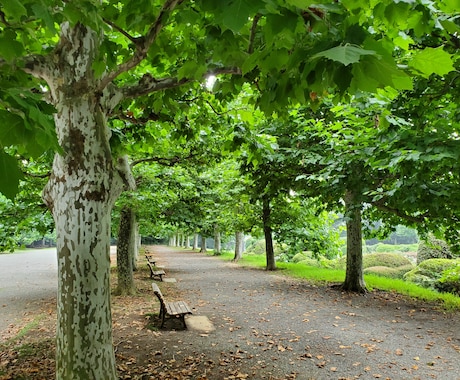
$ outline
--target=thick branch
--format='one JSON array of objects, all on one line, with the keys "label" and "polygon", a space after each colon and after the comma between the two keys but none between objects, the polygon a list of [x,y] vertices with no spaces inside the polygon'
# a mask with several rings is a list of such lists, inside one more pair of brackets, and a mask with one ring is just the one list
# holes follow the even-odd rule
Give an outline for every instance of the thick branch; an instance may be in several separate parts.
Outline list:
[{"label": "thick branch", "polygon": [[[121,89],[124,98],[133,98],[149,94],[155,92],[167,89],[178,87],[194,81],[194,79],[184,78],[179,80],[176,78],[168,78],[156,79],[149,74],[145,74],[136,85],[125,87]],[[230,74],[237,75],[241,75],[241,70],[238,68],[222,68],[211,70],[203,75],[204,78],[210,75]]]},{"label": "thick branch", "polygon": [[123,73],[128,71],[137,66],[140,62],[146,58],[149,49],[155,41],[162,28],[167,17],[183,0],[166,0],[156,20],[147,33],[143,38],[134,39],[130,38],[131,41],[135,42],[136,48],[135,54],[131,59],[120,65],[119,65],[117,69],[107,74],[100,82],[99,90],[101,91],[118,76]]},{"label": "thick branch", "polygon": [[141,96],[158,91],[177,87],[189,82],[191,82],[191,80],[184,78],[180,80],[176,78],[169,78],[157,79],[153,78],[150,74],[145,74],[141,79],[138,84],[132,86],[128,86],[121,89],[122,92],[125,98],[133,98]]},{"label": "thick branch", "polygon": [[54,65],[50,59],[44,56],[40,55],[33,55],[31,56],[25,57],[24,61],[25,63],[24,67],[24,71],[38,78],[43,79],[49,83],[51,79],[51,74]]}]

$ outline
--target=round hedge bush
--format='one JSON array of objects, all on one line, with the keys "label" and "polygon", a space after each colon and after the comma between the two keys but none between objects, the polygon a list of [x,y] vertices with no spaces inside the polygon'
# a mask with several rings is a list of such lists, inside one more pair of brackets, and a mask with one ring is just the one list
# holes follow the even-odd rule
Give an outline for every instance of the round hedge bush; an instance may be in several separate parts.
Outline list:
[{"label": "round hedge bush", "polygon": [[445,259],[439,258],[441,259],[429,259],[422,262],[415,268],[408,272],[403,276],[404,280],[409,281],[426,288],[436,289],[440,289],[442,286],[440,281],[443,275],[444,271],[449,270],[454,270],[460,262],[460,260]]},{"label": "round hedge bush", "polygon": [[363,255],[363,267],[364,269],[372,267],[381,266],[386,267],[395,268],[407,265],[411,265],[411,261],[404,256],[396,253],[375,253],[371,254]]},{"label": "round hedge bush", "polygon": [[376,266],[364,269],[364,274],[370,274],[397,279],[402,279],[405,274],[414,268],[412,264],[408,264],[398,267]]},{"label": "round hedge bush", "polygon": [[299,261],[298,264],[302,264],[308,266],[317,267],[321,267],[321,265],[319,261],[313,258],[306,258],[306,259]]},{"label": "round hedge bush", "polygon": [[430,259],[440,258],[447,259],[453,259],[454,256],[449,247],[447,243],[443,240],[434,238],[431,235],[427,241],[420,242],[417,253],[417,265],[424,261]]}]

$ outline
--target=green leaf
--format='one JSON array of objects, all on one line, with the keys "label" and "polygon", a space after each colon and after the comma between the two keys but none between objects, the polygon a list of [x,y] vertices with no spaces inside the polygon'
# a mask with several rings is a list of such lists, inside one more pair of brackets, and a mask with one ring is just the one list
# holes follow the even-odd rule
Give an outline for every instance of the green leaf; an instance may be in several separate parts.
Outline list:
[{"label": "green leaf", "polygon": [[201,67],[194,61],[187,61],[178,71],[178,79],[180,80],[184,78],[196,79],[198,80],[202,78],[204,73],[206,72],[206,67],[202,66]]},{"label": "green leaf", "polygon": [[18,19],[23,15],[27,15],[27,11],[26,9],[19,0],[8,0],[2,2],[2,6],[5,10],[7,14],[11,15]]},{"label": "green leaf", "polygon": [[382,88],[388,86],[399,90],[408,89],[412,89],[412,82],[411,77],[404,72],[398,69],[394,63],[382,59],[378,59],[373,56],[365,58],[359,65],[354,65],[352,70],[353,78],[351,86],[352,90],[358,89],[364,91],[374,92],[378,88]]},{"label": "green leaf", "polygon": [[0,141],[1,145],[6,146],[16,145],[21,143],[19,136],[20,132],[24,130],[24,120],[20,116],[16,115],[4,110],[0,110]]},{"label": "green leaf", "polygon": [[357,46],[349,45],[345,45],[343,46],[338,46],[324,51],[314,55],[313,58],[324,57],[334,61],[340,62],[346,66],[350,64],[360,62],[361,56],[370,55],[376,56],[377,55],[376,51],[363,49]]},{"label": "green leaf", "polygon": [[0,181],[0,192],[4,194],[7,198],[13,199],[18,192],[19,180],[23,178],[23,175],[19,169],[17,164],[17,160],[4,152],[3,150],[0,150],[0,178],[2,178],[2,181]]},{"label": "green leaf", "polygon": [[458,0],[441,0],[438,5],[440,9],[447,13],[458,14],[458,12],[460,8],[460,1]]},{"label": "green leaf", "polygon": [[8,61],[12,61],[15,58],[21,55],[24,51],[24,47],[20,42],[16,40],[16,33],[10,29],[6,29],[0,36],[0,56],[4,58]]},{"label": "green leaf", "polygon": [[311,0],[287,0],[286,3],[297,7],[301,9],[305,9],[312,5],[315,2]]},{"label": "green leaf", "polygon": [[264,4],[259,0],[227,0],[226,4],[222,4],[222,12],[224,12],[223,18],[223,22],[226,27],[234,32],[239,32],[246,23],[248,23],[250,17],[254,16]]},{"label": "green leaf", "polygon": [[413,55],[411,60],[408,65],[418,72],[424,77],[428,78],[432,74],[437,74],[442,76],[454,70],[455,70],[452,59],[452,55],[444,51],[442,47],[436,48],[427,48]]}]

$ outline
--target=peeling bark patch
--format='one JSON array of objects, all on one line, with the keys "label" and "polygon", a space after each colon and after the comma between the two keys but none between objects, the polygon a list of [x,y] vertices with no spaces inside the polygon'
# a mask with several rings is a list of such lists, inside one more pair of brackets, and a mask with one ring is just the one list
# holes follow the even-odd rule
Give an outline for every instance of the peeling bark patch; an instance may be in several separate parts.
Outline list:
[{"label": "peeling bark patch", "polygon": [[71,175],[75,172],[77,172],[84,167],[84,152],[85,138],[82,132],[73,128],[69,128],[69,138],[68,143],[66,147],[69,153],[69,161],[68,166],[69,174]]},{"label": "peeling bark patch", "polygon": [[109,192],[105,189],[104,185],[100,186],[102,187],[101,190],[91,190],[93,191],[87,190],[85,193],[85,199],[89,200],[100,201],[104,201],[106,198],[106,194]]}]

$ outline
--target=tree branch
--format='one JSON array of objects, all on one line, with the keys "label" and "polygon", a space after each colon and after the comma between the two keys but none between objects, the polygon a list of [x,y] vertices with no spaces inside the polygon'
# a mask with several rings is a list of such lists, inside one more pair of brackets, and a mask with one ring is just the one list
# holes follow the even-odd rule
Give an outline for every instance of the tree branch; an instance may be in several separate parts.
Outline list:
[{"label": "tree branch", "polygon": [[131,168],[135,166],[136,165],[143,163],[151,163],[155,162],[160,164],[161,165],[171,167],[183,161],[188,160],[198,155],[191,152],[190,151],[189,155],[184,157],[176,156],[168,158],[166,157],[152,157],[141,159],[136,160],[131,163]]},{"label": "tree branch", "polygon": [[10,22],[9,24],[7,20],[6,21],[6,16],[4,12],[0,10],[0,21],[7,26],[10,26]]},{"label": "tree branch", "polygon": [[132,42],[136,44],[139,42],[139,38],[131,36],[130,34],[121,28],[111,21],[105,18],[103,18],[103,21],[114,29],[121,33],[123,35]]},{"label": "tree branch", "polygon": [[137,66],[140,62],[146,58],[149,48],[152,46],[161,30],[168,15],[174,10],[176,6],[183,2],[185,0],[166,0],[156,20],[144,37],[133,39],[123,33],[125,36],[135,43],[136,49],[134,56],[129,60],[122,64],[115,70],[103,77],[99,85],[99,90],[101,91],[118,76],[123,73],[128,71]]},{"label": "tree branch", "polygon": [[24,171],[23,170],[23,174],[26,176],[34,178],[46,178],[50,177],[51,173],[52,172],[49,172],[41,174],[35,174]]},{"label": "tree branch", "polygon": [[[173,77],[169,78],[156,79],[149,74],[145,74],[136,85],[124,87],[120,89],[125,98],[133,98],[137,97],[162,90],[178,87],[194,81],[194,79],[186,78],[178,79]],[[221,68],[217,69],[211,70],[203,75],[203,77],[211,75],[230,74],[237,75],[241,75],[241,70],[238,68]]]},{"label": "tree branch", "polygon": [[262,15],[259,13],[257,13],[254,17],[253,22],[251,28],[249,42],[248,50],[248,54],[252,54],[254,50],[254,43],[256,30],[258,22],[260,19]]}]

